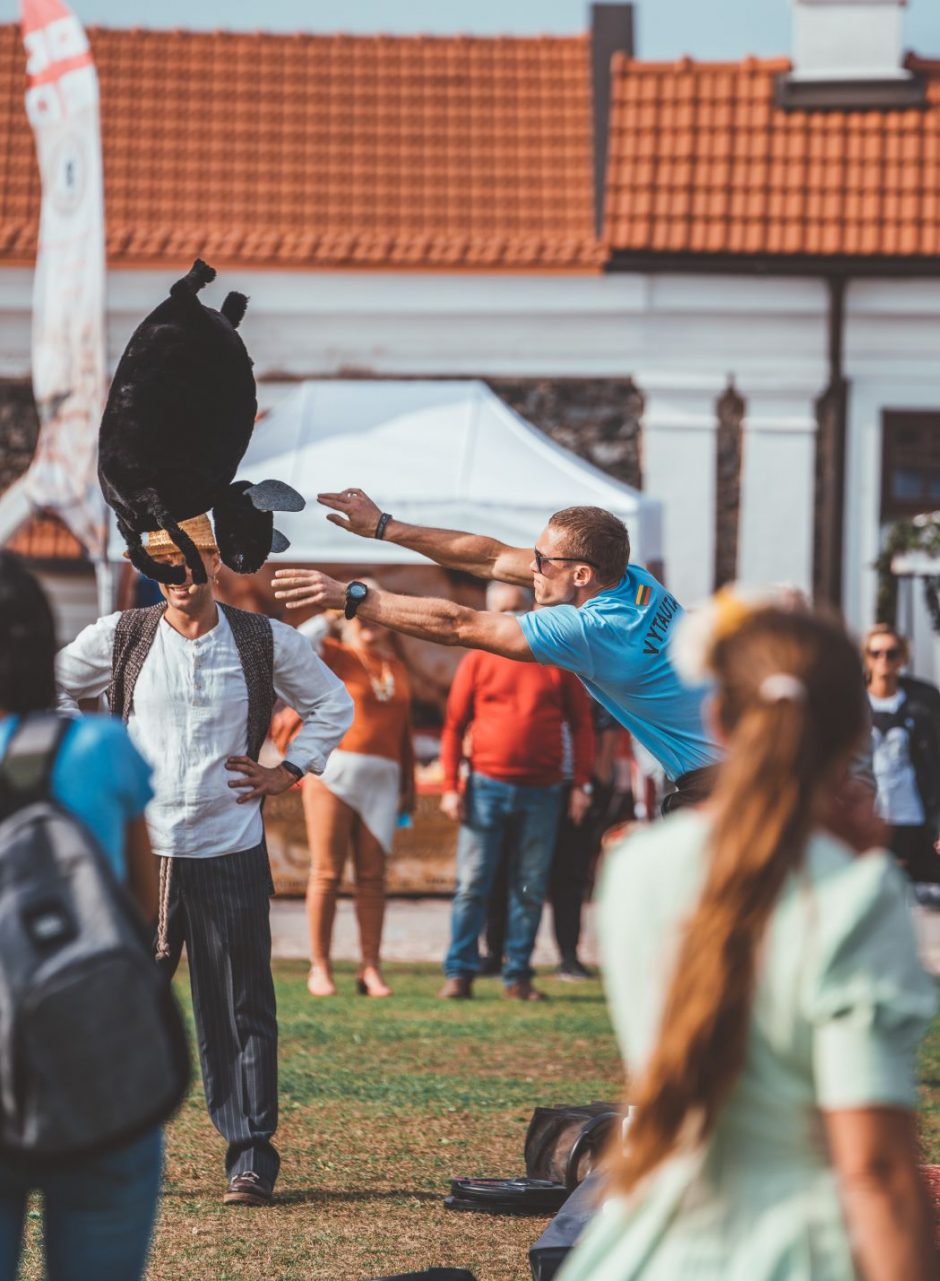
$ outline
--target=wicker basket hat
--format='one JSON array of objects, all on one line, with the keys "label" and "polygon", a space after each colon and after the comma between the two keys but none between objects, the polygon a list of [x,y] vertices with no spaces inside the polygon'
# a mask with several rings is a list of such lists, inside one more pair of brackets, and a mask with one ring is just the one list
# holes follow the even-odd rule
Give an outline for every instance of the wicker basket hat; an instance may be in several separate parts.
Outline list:
[{"label": "wicker basket hat", "polygon": [[[201,551],[219,551],[218,546],[209,516],[205,514],[178,522],[180,529],[189,535],[197,549]],[[147,533],[146,549],[150,556],[156,556],[179,551],[169,534],[163,528]],[[126,550],[123,555],[125,559],[129,559],[129,554]]]}]

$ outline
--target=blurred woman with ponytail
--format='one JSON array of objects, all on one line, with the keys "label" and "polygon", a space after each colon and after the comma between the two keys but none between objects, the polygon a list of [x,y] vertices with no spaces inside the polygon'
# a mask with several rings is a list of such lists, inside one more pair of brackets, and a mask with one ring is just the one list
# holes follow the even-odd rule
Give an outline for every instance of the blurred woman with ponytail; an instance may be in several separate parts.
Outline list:
[{"label": "blurred woman with ponytail", "polygon": [[690,675],[714,680],[713,720],[728,752],[711,802],[627,838],[606,861],[599,910],[604,980],[636,1110],[626,1140],[611,1151],[604,1204],[561,1273],[562,1281],[925,1281],[937,1277],[930,1211],[918,1173],[914,1069],[916,1047],[935,1009],[934,988],[917,957],[904,878],[884,851],[858,852],[827,831],[827,812],[866,729],[864,680],[855,648],[840,627],[804,611],[751,605],[725,593],[710,610],[689,617],[674,656]]}]

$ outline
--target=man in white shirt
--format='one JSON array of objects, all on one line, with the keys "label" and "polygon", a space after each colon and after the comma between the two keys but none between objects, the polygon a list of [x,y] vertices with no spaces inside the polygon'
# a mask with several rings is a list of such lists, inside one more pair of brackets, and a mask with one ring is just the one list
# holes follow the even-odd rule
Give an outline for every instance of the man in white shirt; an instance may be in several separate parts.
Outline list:
[{"label": "man in white shirt", "polygon": [[[57,656],[60,707],[75,708],[78,700],[107,692],[112,712],[124,718],[133,742],[153,767],[155,798],[146,812],[154,850],[161,858],[161,908],[157,955],[172,974],[186,944],[206,1100],[212,1122],[227,1141],[225,1203],[258,1205],[270,1202],[280,1160],[271,1140],[277,1126],[277,1022],[270,959],[269,897],[272,889],[261,812],[263,797],[285,791],[306,772],[318,773],[352,721],[352,701],[343,686],[292,627],[216,603],[212,589],[221,563],[210,521],[205,516],[181,523],[203,556],[209,582],[194,585],[190,570],[183,585],[160,586],[167,604],[109,615],[86,629]],[[285,762],[271,769],[257,763],[276,695],[296,709],[304,721]],[[149,535],[148,552],[157,559],[184,565],[184,559],[163,530]]]}]

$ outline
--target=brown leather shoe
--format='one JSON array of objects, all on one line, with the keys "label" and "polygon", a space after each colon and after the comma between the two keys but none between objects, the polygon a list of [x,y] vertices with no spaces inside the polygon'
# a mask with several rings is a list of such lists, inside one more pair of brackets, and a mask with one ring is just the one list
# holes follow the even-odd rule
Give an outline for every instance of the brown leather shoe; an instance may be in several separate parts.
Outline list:
[{"label": "brown leather shoe", "polygon": [[504,986],[504,998],[522,1001],[544,1001],[549,999],[546,994],[534,988],[529,980],[522,980]]},{"label": "brown leather shoe", "polygon": [[223,1205],[236,1205],[261,1206],[270,1204],[273,1197],[273,1188],[254,1171],[247,1171],[232,1178],[223,1196]]},{"label": "brown leather shoe", "polygon": [[439,999],[469,999],[473,997],[472,984],[472,979],[465,977],[452,977],[447,979],[445,983],[437,994]]}]

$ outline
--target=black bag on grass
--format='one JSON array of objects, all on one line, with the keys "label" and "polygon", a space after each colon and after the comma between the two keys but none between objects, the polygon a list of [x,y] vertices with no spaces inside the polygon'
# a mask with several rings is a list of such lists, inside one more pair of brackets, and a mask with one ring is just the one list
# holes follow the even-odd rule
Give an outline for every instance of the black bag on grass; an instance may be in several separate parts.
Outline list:
[{"label": "black bag on grass", "polygon": [[524,1178],[502,1179],[474,1178],[459,1178],[451,1180],[451,1194],[444,1199],[444,1207],[450,1210],[507,1215],[524,1215],[543,1216],[555,1214],[565,1202],[569,1193],[565,1185],[549,1181]]},{"label": "black bag on grass", "polygon": [[615,1124],[621,1119],[617,1105],[596,1101],[586,1105],[569,1105],[535,1109],[527,1131],[524,1150],[527,1176],[531,1179],[541,1179],[563,1184],[571,1191],[590,1173]]},{"label": "black bag on grass", "polygon": [[474,1275],[465,1269],[432,1268],[421,1272],[404,1274],[399,1274],[374,1279],[374,1281],[475,1281]]},{"label": "black bag on grass", "polygon": [[135,907],[88,829],[51,799],[50,780],[59,745],[69,723],[50,713],[24,718],[0,764],[0,1152],[7,1156],[54,1162],[90,1155],[131,1140],[168,1118],[186,1094],[190,1072],[188,1048],[181,1018],[168,982],[153,960],[150,939]]}]

